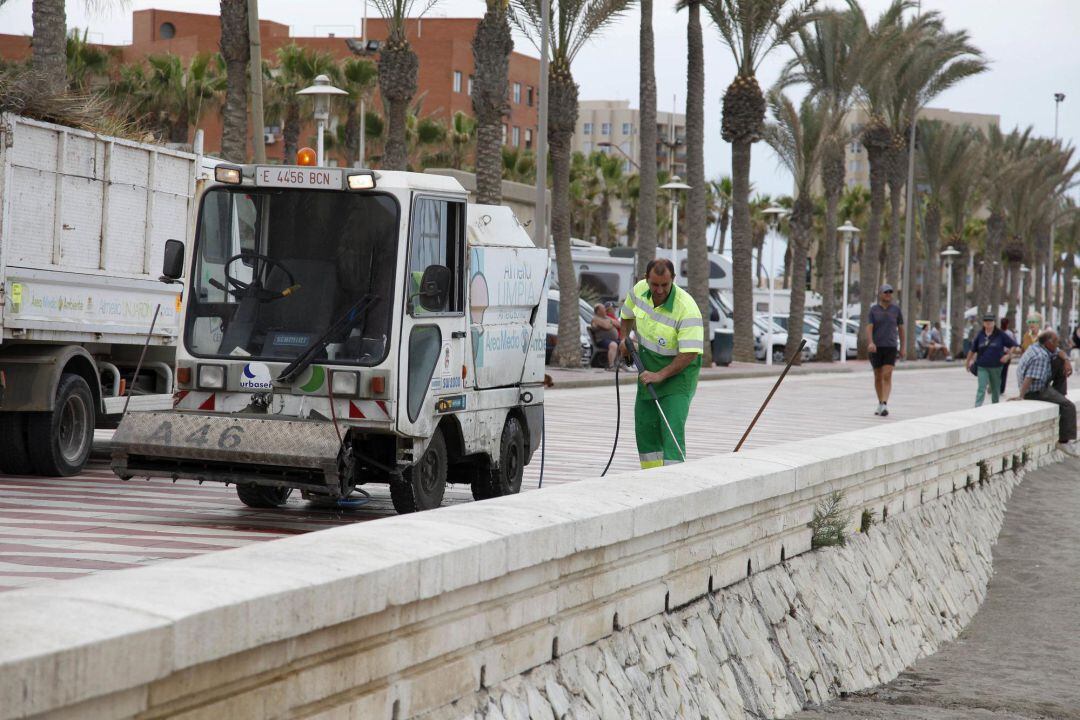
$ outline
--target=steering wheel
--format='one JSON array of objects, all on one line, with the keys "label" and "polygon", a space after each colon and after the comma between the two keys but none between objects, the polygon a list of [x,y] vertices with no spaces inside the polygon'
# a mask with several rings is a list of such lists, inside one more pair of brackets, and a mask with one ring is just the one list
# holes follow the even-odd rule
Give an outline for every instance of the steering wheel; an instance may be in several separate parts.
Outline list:
[{"label": "steering wheel", "polygon": [[[278,260],[260,253],[248,252],[231,256],[225,263],[223,268],[227,287],[212,278],[209,283],[237,298],[252,297],[261,302],[268,302],[286,297],[300,288],[290,270]],[[264,283],[269,276],[269,271],[274,268],[279,269],[288,278],[288,285],[283,291],[272,291],[265,288]],[[231,265],[238,260],[250,261],[252,265],[252,280],[248,283],[231,275],[230,270]]]}]

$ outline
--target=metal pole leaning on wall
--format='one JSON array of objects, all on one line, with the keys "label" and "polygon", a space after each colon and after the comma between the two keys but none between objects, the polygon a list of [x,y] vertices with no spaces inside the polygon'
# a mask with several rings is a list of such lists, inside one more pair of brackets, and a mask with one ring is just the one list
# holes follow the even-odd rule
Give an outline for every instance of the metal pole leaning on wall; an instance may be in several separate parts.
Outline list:
[{"label": "metal pole leaning on wall", "polygon": [[788,360],[787,364],[748,427],[740,439],[733,452],[738,452],[761,416],[790,369],[796,357],[800,355],[807,342],[805,337],[796,350]]}]

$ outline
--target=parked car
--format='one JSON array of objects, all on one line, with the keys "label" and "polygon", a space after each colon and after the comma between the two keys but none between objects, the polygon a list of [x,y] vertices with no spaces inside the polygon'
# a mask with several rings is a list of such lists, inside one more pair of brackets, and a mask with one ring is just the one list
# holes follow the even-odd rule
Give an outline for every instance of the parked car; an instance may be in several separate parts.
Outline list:
[{"label": "parked car", "polygon": [[[849,332],[843,336],[847,359],[853,358],[857,356],[857,334],[850,331],[850,320],[849,323]],[[840,352],[841,322],[838,320],[833,320],[833,361],[840,361]],[[815,313],[811,314],[808,313],[805,317],[805,322],[804,327],[808,326],[813,328],[813,336],[820,343],[820,324],[821,320],[819,315]]]},{"label": "parked car", "polygon": [[[549,289],[548,294],[545,363],[549,365],[558,340],[558,327],[560,295],[558,291]],[[594,354],[594,349],[588,333],[588,326],[591,321],[593,311],[586,302],[579,298],[580,341],[581,347],[582,364],[588,367]]]},{"label": "parked car", "polygon": [[[755,355],[758,360],[766,360],[766,347],[771,339],[771,349],[774,363],[785,363],[787,359],[787,348],[788,336],[786,330],[776,322],[776,316],[774,316],[773,330],[770,339],[768,329],[768,316],[759,314],[755,318]],[[802,352],[802,362],[810,360],[816,353],[818,344],[815,336],[804,333],[805,345]]]}]

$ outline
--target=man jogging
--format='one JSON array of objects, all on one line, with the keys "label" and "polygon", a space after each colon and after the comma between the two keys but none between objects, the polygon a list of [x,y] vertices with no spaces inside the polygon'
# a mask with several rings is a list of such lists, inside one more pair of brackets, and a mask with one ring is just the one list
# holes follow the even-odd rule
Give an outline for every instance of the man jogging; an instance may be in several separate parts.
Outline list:
[{"label": "man jogging", "polygon": [[866,328],[870,363],[873,369],[875,388],[878,400],[876,415],[885,416],[889,414],[887,404],[891,391],[892,373],[898,358],[903,360],[905,335],[903,316],[898,305],[893,304],[893,287],[889,284],[885,284],[880,287],[878,302],[869,309]]},{"label": "man jogging", "polygon": [[[621,310],[620,337],[626,339],[633,330],[638,338],[637,349],[645,369],[640,375],[635,407],[635,433],[641,468],[646,469],[682,462],[686,448],[684,431],[691,400],[695,392],[704,348],[702,315],[690,294],[674,285],[674,267],[669,259],[654,259],[648,263],[645,280],[639,281],[628,294]],[[660,408],[644,386],[651,384],[656,393]],[[623,354],[628,350],[623,342]]]}]

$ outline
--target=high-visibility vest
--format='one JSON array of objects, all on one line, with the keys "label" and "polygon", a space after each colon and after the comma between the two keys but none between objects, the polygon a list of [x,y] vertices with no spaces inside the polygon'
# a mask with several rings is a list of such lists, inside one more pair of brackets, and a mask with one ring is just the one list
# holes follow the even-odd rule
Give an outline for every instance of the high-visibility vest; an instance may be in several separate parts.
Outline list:
[{"label": "high-visibility vest", "polygon": [[680,353],[695,353],[699,356],[682,372],[653,386],[658,395],[694,392],[701,364],[701,356],[704,351],[703,322],[698,306],[689,293],[674,285],[667,299],[661,306],[653,306],[652,294],[647,281],[642,279],[628,294],[621,309],[621,317],[634,320],[641,358],[646,369],[653,372],[661,370],[671,363]]}]

